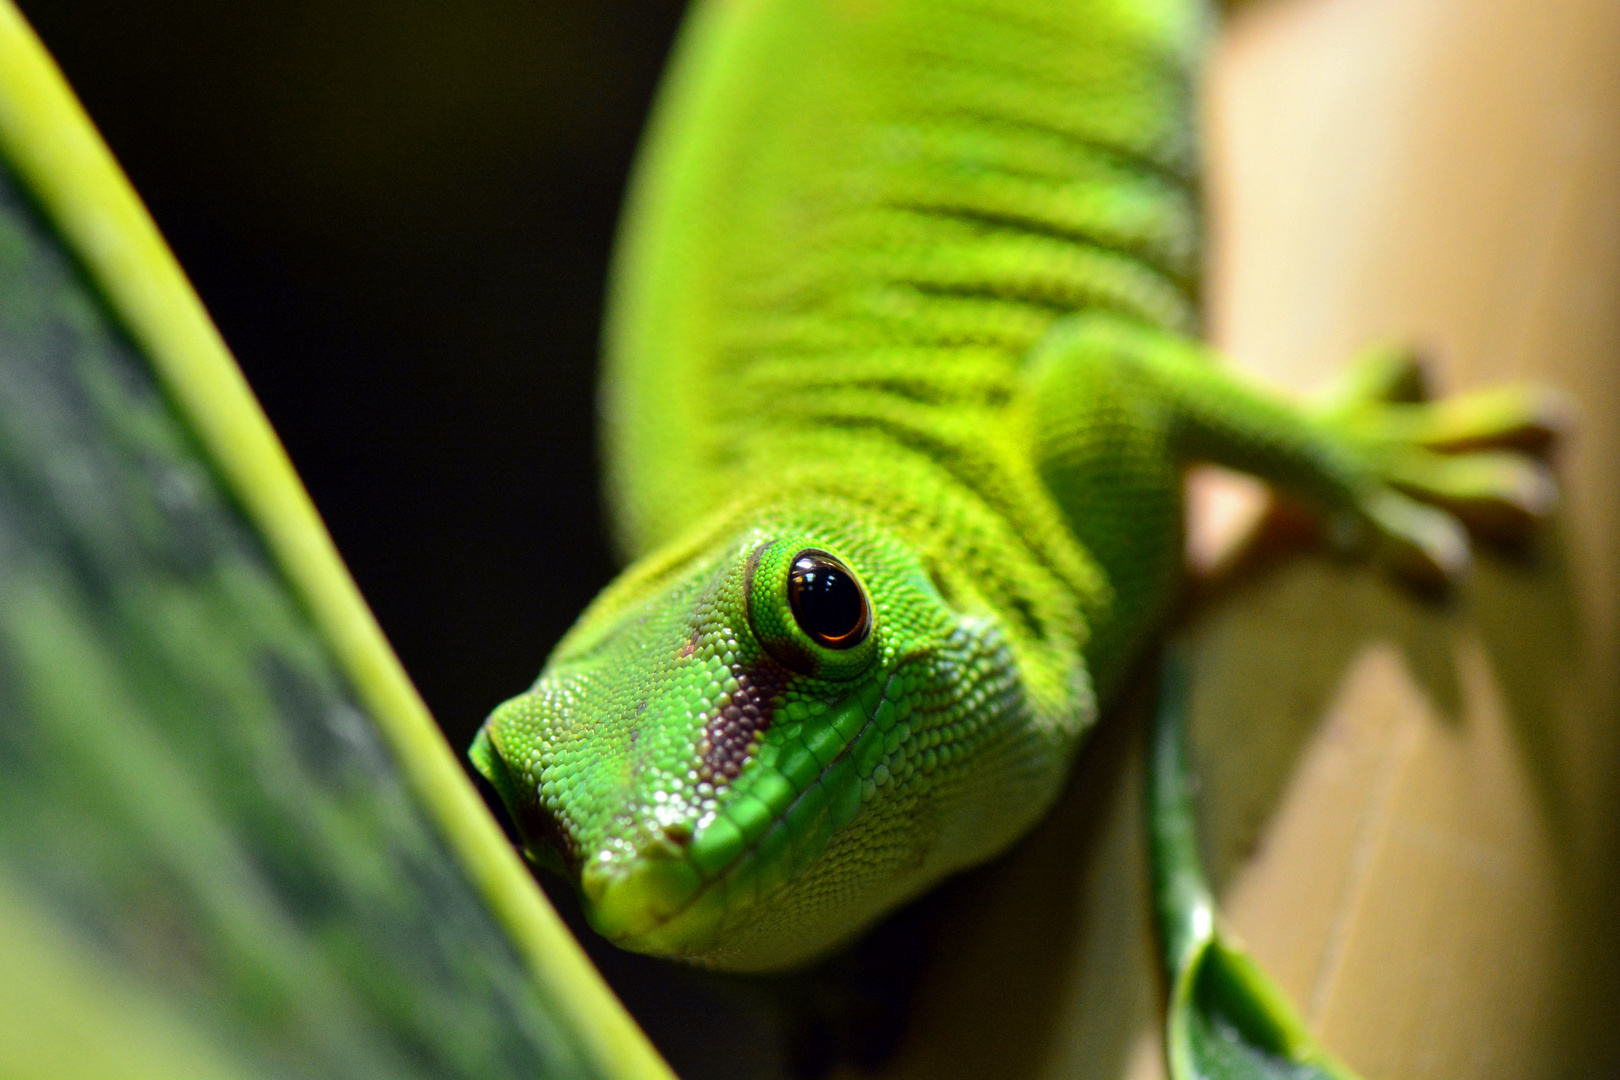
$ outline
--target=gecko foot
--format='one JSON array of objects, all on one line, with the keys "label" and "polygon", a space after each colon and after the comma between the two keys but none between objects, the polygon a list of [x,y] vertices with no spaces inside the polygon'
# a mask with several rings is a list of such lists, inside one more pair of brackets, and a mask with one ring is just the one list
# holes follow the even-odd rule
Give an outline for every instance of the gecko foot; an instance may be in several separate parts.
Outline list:
[{"label": "gecko foot", "polygon": [[1380,555],[1404,575],[1437,585],[1463,578],[1470,564],[1469,530],[1497,542],[1518,543],[1558,508],[1558,486],[1545,458],[1568,425],[1569,405],[1562,396],[1539,386],[1511,385],[1429,400],[1422,365],[1411,350],[1383,349],[1369,353],[1318,401],[1313,414],[1366,464],[1372,480],[1357,509],[1379,539]]}]

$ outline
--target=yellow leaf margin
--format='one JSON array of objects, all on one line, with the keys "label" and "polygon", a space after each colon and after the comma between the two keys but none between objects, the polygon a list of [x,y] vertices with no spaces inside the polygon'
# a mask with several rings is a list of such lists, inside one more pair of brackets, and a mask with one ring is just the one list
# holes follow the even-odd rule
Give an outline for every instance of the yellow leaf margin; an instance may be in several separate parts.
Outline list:
[{"label": "yellow leaf margin", "polygon": [[558,1009],[602,1075],[619,1080],[673,1080],[673,1075],[585,956],[497,826],[449,748],[350,577],[282,447],[211,320],[144,207],[46,50],[11,0],[0,0],[0,153],[82,263],[131,338],[151,362],[156,375],[254,525],[386,738],[408,781],[554,1007]]}]

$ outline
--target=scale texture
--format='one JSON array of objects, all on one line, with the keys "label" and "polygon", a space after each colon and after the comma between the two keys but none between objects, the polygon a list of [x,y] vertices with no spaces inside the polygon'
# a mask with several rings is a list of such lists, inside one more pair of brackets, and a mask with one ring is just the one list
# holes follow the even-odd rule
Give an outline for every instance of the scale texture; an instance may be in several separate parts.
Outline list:
[{"label": "scale texture", "polygon": [[[472,758],[503,797],[533,857],[576,878],[594,926],[626,947],[744,971],[786,967],[822,953],[946,875],[1003,851],[1046,812],[1097,712],[1175,599],[1182,555],[1180,470],[1191,459],[1213,460],[1262,475],[1442,574],[1460,569],[1467,541],[1450,515],[1410,499],[1474,495],[1532,509],[1543,477],[1522,459],[1482,454],[1466,478],[1440,468],[1429,411],[1383,402],[1412,381],[1402,360],[1374,357],[1331,406],[1309,414],[1226,376],[1197,341],[1199,237],[1194,100],[1208,13],[1183,0],[727,0],[698,6],[678,48],[634,186],[615,274],[603,390],[617,531],[631,565],[558,647],[535,687],[494,712]],[[1446,430],[1474,449],[1522,426],[1516,398],[1505,410],[1464,409]],[[799,571],[814,563],[848,607],[815,608]],[[859,612],[863,621],[832,627],[826,611]]]}]

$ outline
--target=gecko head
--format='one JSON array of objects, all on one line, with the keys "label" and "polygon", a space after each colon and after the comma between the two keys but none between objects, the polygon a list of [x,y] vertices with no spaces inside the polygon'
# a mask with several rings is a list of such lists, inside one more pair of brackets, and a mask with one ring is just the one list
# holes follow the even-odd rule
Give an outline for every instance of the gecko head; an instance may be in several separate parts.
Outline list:
[{"label": "gecko head", "polygon": [[557,649],[533,689],[497,708],[471,751],[475,765],[500,793],[532,858],[566,872],[577,885],[592,926],[625,948],[738,970],[783,966],[823,950],[911,892],[927,840],[903,811],[914,778],[948,763],[950,748],[913,733],[917,711],[963,641],[959,621],[906,543],[856,514],[822,508],[808,527],[802,514],[766,520],[633,567],[591,607]]}]

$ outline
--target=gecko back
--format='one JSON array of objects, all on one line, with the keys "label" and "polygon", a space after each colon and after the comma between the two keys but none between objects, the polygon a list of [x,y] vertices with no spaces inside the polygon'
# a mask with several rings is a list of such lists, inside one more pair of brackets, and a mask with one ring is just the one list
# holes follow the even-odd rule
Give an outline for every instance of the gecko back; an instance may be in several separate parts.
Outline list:
[{"label": "gecko back", "polygon": [[755,0],[698,6],[677,49],[637,168],[614,269],[602,389],[615,520],[625,553],[640,556],[733,498],[756,477],[804,456],[795,438],[810,429],[888,423],[896,441],[940,454],[1001,437],[1018,370],[1052,322],[1079,309],[1104,308],[1182,331],[1195,328],[1199,236],[1192,101],[1206,18],[1196,0]]},{"label": "gecko back", "polygon": [[[494,712],[472,754],[507,804],[531,853],[577,880],[594,926],[626,947],[734,969],[777,968],[819,954],[950,873],[1005,850],[1048,808],[1098,707],[1083,649],[1115,594],[1050,493],[1029,448],[1030,418],[1018,391],[1030,353],[1060,318],[1100,310],[1172,332],[1192,331],[1196,322],[1197,222],[1190,104],[1203,23],[1198,7],[1177,1],[746,0],[700,6],[688,22],[638,170],[615,270],[603,388],[610,478],[619,537],[634,562],[557,647],[535,687]],[[1145,539],[1172,555],[1180,546],[1172,526]]]}]

